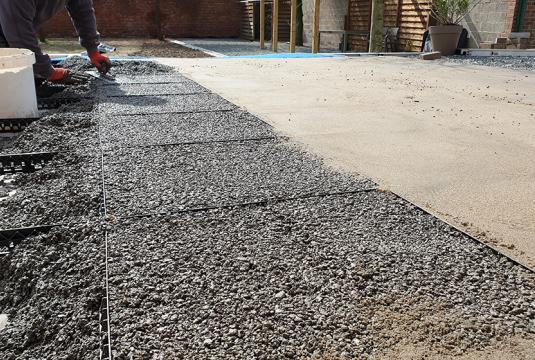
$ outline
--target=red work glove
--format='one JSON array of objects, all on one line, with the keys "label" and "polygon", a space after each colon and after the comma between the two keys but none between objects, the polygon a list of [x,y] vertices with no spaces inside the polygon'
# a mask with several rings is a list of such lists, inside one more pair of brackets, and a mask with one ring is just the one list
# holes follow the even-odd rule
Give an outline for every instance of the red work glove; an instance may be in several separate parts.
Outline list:
[{"label": "red work glove", "polygon": [[96,51],[89,54],[89,55],[91,62],[102,74],[106,74],[108,71],[112,66],[112,64],[109,58],[103,55],[98,51]]},{"label": "red work glove", "polygon": [[70,85],[79,85],[87,83],[90,77],[85,74],[77,72],[70,71],[66,69],[62,68],[54,68],[53,73],[49,76],[48,80],[55,83],[59,84]]}]

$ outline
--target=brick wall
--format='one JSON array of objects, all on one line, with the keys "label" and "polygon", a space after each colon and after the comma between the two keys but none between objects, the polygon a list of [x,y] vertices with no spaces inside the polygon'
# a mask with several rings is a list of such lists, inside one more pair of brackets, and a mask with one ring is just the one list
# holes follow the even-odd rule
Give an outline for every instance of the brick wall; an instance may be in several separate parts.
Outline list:
[{"label": "brick wall", "polygon": [[[240,5],[238,0],[160,0],[162,32],[165,36],[174,37],[238,37],[240,32]],[[97,17],[98,28],[101,34],[108,37],[149,36],[158,36],[158,27],[156,23],[156,0],[93,0]],[[69,18],[64,11],[46,24],[42,30],[47,37],[75,36],[75,32]]]},{"label": "brick wall", "polygon": [[512,30],[514,16],[516,5],[516,0],[483,0],[467,15],[463,22],[463,26],[469,30],[470,34],[470,38],[469,47],[478,47],[481,42],[492,42],[498,37],[502,35],[506,35]]},{"label": "brick wall", "polygon": [[[345,19],[348,12],[348,0],[322,0],[320,10],[320,30],[343,30],[345,26]],[[310,46],[312,38],[313,6],[314,0],[303,0],[303,38],[304,44]],[[341,35],[333,34],[321,34],[321,47],[338,49],[341,39]]]},{"label": "brick wall", "polygon": [[535,0],[528,0],[526,9],[521,30],[523,32],[530,32],[531,36],[529,46],[531,48],[535,48]]}]

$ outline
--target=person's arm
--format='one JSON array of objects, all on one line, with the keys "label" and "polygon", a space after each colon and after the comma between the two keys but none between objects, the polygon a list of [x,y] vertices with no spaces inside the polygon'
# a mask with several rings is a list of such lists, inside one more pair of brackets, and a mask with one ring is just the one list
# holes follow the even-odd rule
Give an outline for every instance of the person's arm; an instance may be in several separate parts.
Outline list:
[{"label": "person's arm", "polygon": [[87,49],[88,54],[98,51],[99,40],[100,36],[97,29],[95,14],[92,1],[90,0],[69,0],[66,6],[78,34],[82,46]]},{"label": "person's arm", "polygon": [[102,73],[106,73],[112,65],[109,59],[98,51],[99,40],[100,36],[97,30],[96,21],[92,0],[70,0],[67,4],[67,8],[80,38],[81,45],[86,48],[92,64]]},{"label": "person's arm", "polygon": [[31,50],[35,53],[36,63],[34,66],[34,72],[37,77],[45,79],[49,78],[53,71],[50,59],[48,55],[42,53],[36,35],[33,22],[35,16],[36,8],[34,0],[17,1],[7,0],[0,0],[0,23],[5,37],[10,47],[15,48],[22,48]]}]

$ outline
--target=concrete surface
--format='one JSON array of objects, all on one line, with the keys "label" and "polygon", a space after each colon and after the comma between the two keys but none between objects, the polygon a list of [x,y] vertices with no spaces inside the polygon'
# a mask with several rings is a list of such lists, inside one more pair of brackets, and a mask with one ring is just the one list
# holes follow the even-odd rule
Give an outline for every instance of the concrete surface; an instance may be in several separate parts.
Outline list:
[{"label": "concrete surface", "polygon": [[174,65],[187,76],[267,121],[282,132],[307,145],[313,151],[346,169],[371,177],[385,188],[393,191],[533,267],[535,263],[535,141],[534,75],[529,72],[448,63],[426,62],[411,59],[378,57],[346,59],[181,59],[163,61],[169,65]]}]

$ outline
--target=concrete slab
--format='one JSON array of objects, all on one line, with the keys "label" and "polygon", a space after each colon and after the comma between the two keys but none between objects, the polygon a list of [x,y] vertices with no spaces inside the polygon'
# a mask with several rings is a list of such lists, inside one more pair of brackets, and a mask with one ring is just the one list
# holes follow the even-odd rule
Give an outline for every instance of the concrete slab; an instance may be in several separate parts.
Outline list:
[{"label": "concrete slab", "polygon": [[101,97],[134,96],[143,96],[166,95],[179,95],[194,94],[209,91],[192,81],[185,81],[177,83],[151,84],[120,84],[117,86],[104,86],[100,87],[98,92]]},{"label": "concrete slab", "polygon": [[[443,346],[453,353],[466,355],[483,346],[488,350],[500,347],[506,358],[515,358],[516,347],[508,336],[514,328],[520,335],[532,328],[530,303],[533,299],[533,283],[527,271],[455,231],[450,227],[389,193],[373,192],[348,195],[320,197],[258,206],[188,213],[177,216],[129,220],[114,227],[109,237],[110,259],[110,314],[114,329],[116,357],[205,359],[212,358],[256,358],[255,353],[271,359],[328,357],[359,358],[367,357],[393,359],[389,351],[407,344],[418,344],[426,347],[419,358],[426,358],[440,348],[435,359],[444,358]],[[469,359],[488,359],[485,355]],[[481,331],[489,326],[493,331]]]},{"label": "concrete slab", "polygon": [[376,58],[285,60],[221,59],[181,60],[175,63],[176,68],[194,80],[257,115],[335,164],[371,177],[385,188],[390,189],[483,240],[500,247],[505,252],[535,266],[535,144],[535,111],[534,107],[535,77],[529,72],[456,64],[447,62],[433,63],[410,59]]},{"label": "concrete slab", "polygon": [[121,216],[168,212],[190,209],[229,205],[322,193],[329,193],[374,188],[375,184],[368,180],[349,176],[324,166],[320,160],[304,153],[297,147],[279,140],[263,140],[226,143],[208,143],[188,145],[117,150],[105,153],[105,169],[107,177],[108,210],[113,214]]},{"label": "concrete slab", "polygon": [[118,115],[158,114],[184,112],[197,112],[235,110],[236,106],[230,103],[219,96],[214,94],[206,93],[207,94],[190,95],[152,96],[111,97],[103,98],[99,103],[98,110],[101,114]]},{"label": "concrete slab", "polygon": [[254,116],[245,112],[238,110],[221,112],[178,114],[167,114],[132,116],[111,116],[103,118],[101,122],[103,146],[107,149],[126,147],[200,142],[219,141],[230,141],[277,136],[271,126]]}]

